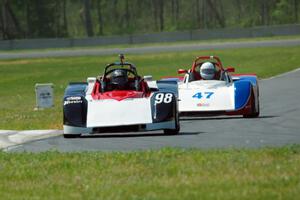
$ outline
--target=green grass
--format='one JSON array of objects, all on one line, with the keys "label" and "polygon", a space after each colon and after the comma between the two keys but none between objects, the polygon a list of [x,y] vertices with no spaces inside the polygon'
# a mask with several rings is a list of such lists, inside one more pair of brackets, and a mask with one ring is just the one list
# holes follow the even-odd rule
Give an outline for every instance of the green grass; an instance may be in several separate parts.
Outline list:
[{"label": "green grass", "polygon": [[[0,72],[1,76],[0,81],[0,129],[62,129],[62,98],[64,90],[68,83],[72,81],[84,81],[89,76],[96,76],[102,73],[103,69],[106,64],[118,60],[117,56],[92,56],[88,57],[54,58],[11,60],[0,61]],[[207,51],[197,51],[177,53],[164,53],[140,55],[127,55],[127,60],[136,64],[138,68],[139,73],[143,75],[153,75],[155,79],[164,76],[176,75],[177,68],[190,68],[192,62],[196,56],[203,55],[218,55],[222,59],[225,66],[234,66],[237,73],[257,73],[260,79],[268,77],[292,70],[300,66],[300,46],[295,47],[250,48]],[[55,95],[55,108],[41,111],[33,111],[35,104],[35,94],[34,87],[35,83],[46,83],[49,82],[54,83]]]},{"label": "green grass", "polygon": [[38,154],[32,153],[10,153],[0,152],[0,189],[1,199],[124,199],[190,199],[239,199],[298,199],[300,195],[300,146],[289,146],[278,148],[267,148],[256,150],[237,150],[233,149],[221,150],[197,150],[193,149],[187,150],[167,148],[166,149],[125,153],[116,152],[112,153],[94,152],[72,153],[47,152]]}]

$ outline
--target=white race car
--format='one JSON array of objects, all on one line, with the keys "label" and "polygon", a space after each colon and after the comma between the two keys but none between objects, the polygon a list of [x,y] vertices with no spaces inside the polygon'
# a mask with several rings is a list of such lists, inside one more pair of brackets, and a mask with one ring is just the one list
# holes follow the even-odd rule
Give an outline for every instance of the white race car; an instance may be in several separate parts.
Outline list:
[{"label": "white race car", "polygon": [[163,130],[165,134],[175,134],[179,133],[178,106],[177,98],[178,94],[178,89],[177,82],[173,81],[147,81],[140,77],[137,73],[136,67],[132,64],[124,61],[123,55],[121,55],[121,62],[117,62],[107,65],[102,76],[97,78],[93,77],[88,78],[87,82],[79,83],[70,83],[65,91],[63,107],[63,119],[64,137],[77,137],[83,134],[90,134],[117,131],[119,132],[136,131]]},{"label": "white race car", "polygon": [[[215,56],[202,56],[196,58],[190,70],[185,70],[181,69],[177,71],[180,74],[184,74],[184,77],[179,78],[178,86],[179,94],[179,109],[180,115],[194,115],[201,116],[224,115],[242,115],[245,117],[258,117],[260,112],[259,97],[259,91],[257,77],[255,74],[240,74],[230,75],[235,69],[231,67],[224,69],[219,58]],[[205,73],[209,73],[211,72],[213,76],[209,77],[209,79],[205,79]],[[210,65],[212,69],[209,69]]]}]

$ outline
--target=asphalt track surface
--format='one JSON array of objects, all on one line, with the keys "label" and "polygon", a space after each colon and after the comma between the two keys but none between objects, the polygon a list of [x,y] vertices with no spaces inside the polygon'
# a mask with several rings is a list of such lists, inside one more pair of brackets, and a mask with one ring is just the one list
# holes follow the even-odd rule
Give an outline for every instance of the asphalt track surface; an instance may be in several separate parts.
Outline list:
[{"label": "asphalt track surface", "polygon": [[73,139],[64,139],[63,136],[58,136],[31,142],[9,148],[8,151],[22,151],[39,152],[49,150],[56,150],[65,152],[84,151],[130,151],[156,149],[167,147],[194,148],[208,149],[213,148],[256,148],[270,146],[281,146],[289,144],[300,144],[300,69],[273,78],[260,81],[260,92],[261,114],[260,118],[248,119],[240,117],[231,117],[195,118],[185,118],[181,120],[181,131],[179,135],[173,136],[166,136],[159,132],[127,133],[109,134],[91,137],[84,137]]},{"label": "asphalt track surface", "polygon": [[285,39],[283,40],[276,40],[254,41],[225,42],[198,43],[192,44],[181,44],[181,43],[173,45],[166,44],[162,44],[158,46],[131,47],[127,48],[109,48],[87,49],[75,49],[47,50],[39,51],[41,50],[22,52],[0,52],[0,60],[7,59],[32,58],[55,57],[65,57],[88,56],[113,55],[121,53],[128,54],[142,54],[149,53],[172,52],[179,52],[188,51],[205,50],[228,49],[241,48],[264,47],[274,47],[278,46],[282,47],[289,46],[300,46],[300,39]]}]

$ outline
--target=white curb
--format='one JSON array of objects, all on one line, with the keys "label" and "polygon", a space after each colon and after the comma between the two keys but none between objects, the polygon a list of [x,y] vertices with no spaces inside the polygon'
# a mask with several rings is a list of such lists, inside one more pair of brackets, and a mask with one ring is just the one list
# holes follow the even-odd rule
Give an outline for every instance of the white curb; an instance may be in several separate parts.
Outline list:
[{"label": "white curb", "polygon": [[62,130],[28,130],[24,131],[4,130],[0,130],[0,149],[4,149],[13,146],[32,141],[37,140],[43,139],[51,137],[58,136],[63,134]]}]

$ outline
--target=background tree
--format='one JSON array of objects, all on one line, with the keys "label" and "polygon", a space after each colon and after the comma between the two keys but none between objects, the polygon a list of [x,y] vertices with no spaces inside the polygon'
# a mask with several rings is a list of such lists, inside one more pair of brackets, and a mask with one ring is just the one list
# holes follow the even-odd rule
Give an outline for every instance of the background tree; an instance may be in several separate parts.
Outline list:
[{"label": "background tree", "polygon": [[179,0],[171,0],[171,17],[172,23],[176,28],[177,26],[177,25],[179,18],[179,9],[180,5],[179,4]]},{"label": "background tree", "polygon": [[294,0],[294,9],[295,23],[299,22],[298,21],[298,10],[299,0]]},{"label": "background tree", "polygon": [[245,1],[239,0],[133,0],[0,0],[0,38],[5,39],[36,38],[71,37],[88,37],[104,35],[138,34],[165,31],[175,31],[201,29],[206,29],[232,27],[248,27],[265,25],[286,24],[299,23],[299,0],[249,0]]},{"label": "background tree", "polygon": [[164,0],[160,0],[158,1],[159,5],[158,7],[159,11],[159,25],[160,31],[164,31]]},{"label": "background tree", "polygon": [[94,36],[92,20],[91,15],[91,7],[90,0],[83,0],[84,7],[83,11],[84,15],[84,21],[86,29],[87,35],[89,37],[90,37]]},{"label": "background tree", "polygon": [[11,6],[11,2],[7,0],[3,0],[1,5],[0,28],[1,26],[2,37],[5,39],[12,39],[16,37],[22,37],[23,33],[23,30],[21,29],[19,21],[14,12]]},{"label": "background tree", "polygon": [[103,35],[104,24],[103,23],[102,8],[102,0],[97,0],[96,4],[97,12],[98,19],[99,29],[98,28],[99,32],[99,35]]}]

